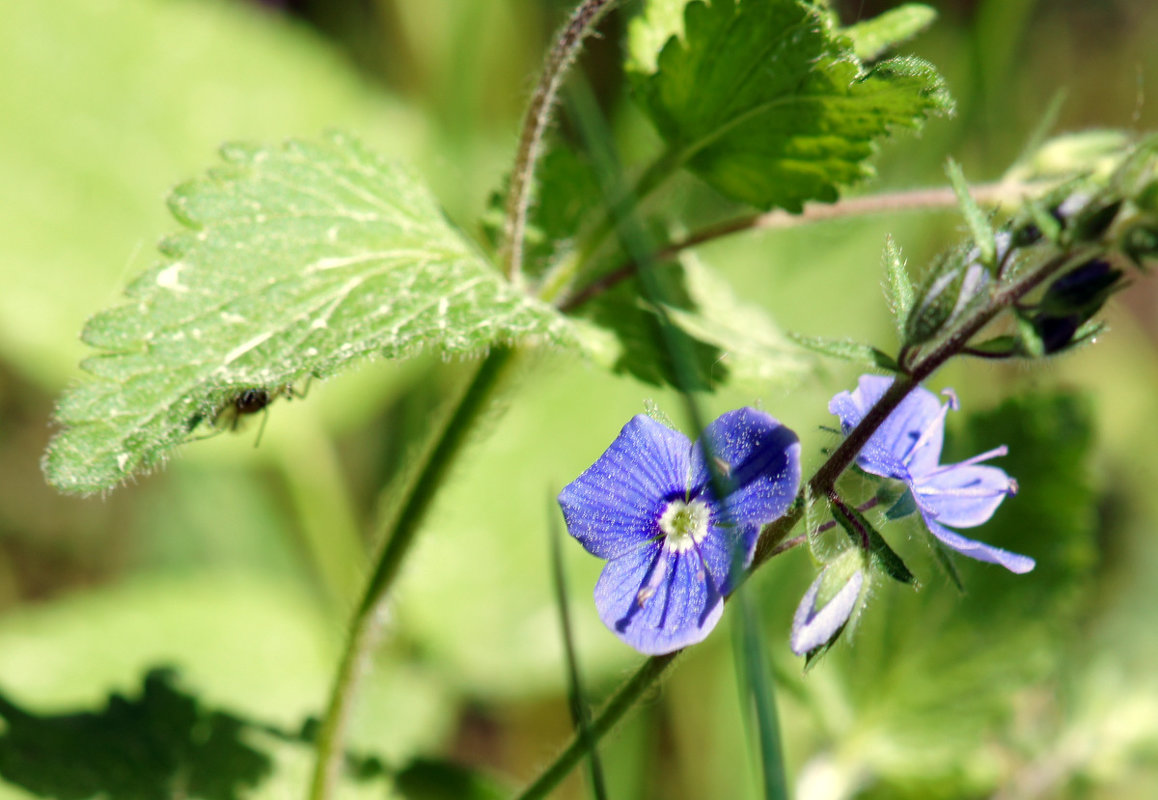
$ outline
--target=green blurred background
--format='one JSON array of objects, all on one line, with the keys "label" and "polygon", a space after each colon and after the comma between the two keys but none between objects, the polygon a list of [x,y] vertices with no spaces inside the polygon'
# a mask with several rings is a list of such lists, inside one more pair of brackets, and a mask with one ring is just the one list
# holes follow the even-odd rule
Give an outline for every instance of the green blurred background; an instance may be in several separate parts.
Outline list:
[{"label": "green blurred background", "polygon": [[[424,360],[371,364],[273,408],[258,449],[254,429],[189,445],[164,470],[101,498],[64,498],[46,487],[38,467],[56,395],[81,376],[79,331],[87,315],[116,302],[126,281],[153,262],[155,242],[174,227],[163,205],[167,189],[214,163],[216,146],[230,139],[273,141],[341,127],[424,173],[452,216],[470,235],[511,159],[519,118],[547,41],[569,9],[562,0],[310,0],[265,4],[200,0],[0,0],[0,578],[0,695],[42,715],[101,708],[110,692],[137,695],[149,667],[174,666],[180,686],[208,706],[290,730],[321,710],[380,517],[433,411],[459,390],[464,364]],[[1140,279],[1106,309],[1110,329],[1093,348],[1035,366],[953,365],[935,383],[956,388],[965,410],[951,419],[951,447],[959,456],[1007,442],[1006,468],[1024,488],[979,535],[1037,557],[1038,570],[1024,577],[963,563],[968,593],[958,594],[903,524],[885,531],[920,572],[921,592],[881,587],[853,636],[805,676],[786,644],[792,609],[815,573],[807,552],[792,552],[765,568],[752,583],[776,670],[789,775],[801,797],[1158,797],[1158,655],[1154,587],[1158,582],[1158,284]],[[553,494],[588,465],[648,398],[677,414],[674,396],[563,357],[544,360],[456,471],[407,567],[356,725],[356,745],[397,766],[416,756],[448,758],[519,786],[549,761],[570,730],[547,544]],[[941,19],[910,48],[944,71],[960,111],[884,148],[874,191],[940,183],[944,156],[954,155],[974,180],[995,180],[1014,159],[1058,92],[1065,92],[1057,129],[1158,130],[1158,5],[1146,0],[935,2]],[[698,252],[788,330],[894,345],[881,292],[880,247],[891,232],[917,267],[957,234],[961,221],[950,211],[882,217],[734,237]],[[612,798],[757,798],[759,769],[745,729],[726,620],[602,746]],[[729,386],[704,401],[710,413],[758,402],[801,434],[808,466],[832,443],[827,398],[854,383],[857,370],[826,362],[801,382]],[[640,659],[600,625],[589,596],[601,565],[568,540],[563,549],[582,669],[594,695],[609,692]],[[654,136],[619,88],[619,37],[626,17],[616,12],[582,61],[630,158],[648,151]],[[246,797],[300,797],[310,753],[294,742],[276,742],[276,774]],[[840,2],[846,23],[891,7],[893,2]],[[587,796],[577,770],[559,796]],[[9,783],[0,798],[33,796]],[[348,791],[382,797],[382,786]]]}]

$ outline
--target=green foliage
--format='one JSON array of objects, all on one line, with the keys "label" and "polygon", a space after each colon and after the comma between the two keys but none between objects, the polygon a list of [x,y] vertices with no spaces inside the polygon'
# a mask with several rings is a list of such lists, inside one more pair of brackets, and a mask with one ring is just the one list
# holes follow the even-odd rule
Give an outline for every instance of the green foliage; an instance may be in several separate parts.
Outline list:
[{"label": "green foliage", "polygon": [[938,255],[915,292],[915,300],[904,323],[903,339],[906,345],[919,345],[934,339],[946,331],[952,322],[977,300],[976,293],[978,283],[985,279],[988,270],[973,260],[978,255],[969,241],[949,249]]},{"label": "green foliage", "polygon": [[[830,507],[835,520],[846,532],[854,547],[861,547],[867,549],[869,566],[876,572],[900,583],[916,585],[916,578],[901,558],[888,544],[876,529],[860,511],[847,505],[832,503]],[[827,589],[832,590],[831,584]]]},{"label": "green foliage", "polygon": [[929,115],[948,112],[952,106],[939,74],[929,65],[916,59],[893,59],[866,69],[824,16],[811,6],[794,0],[715,0],[709,5],[698,0],[687,4],[681,19],[670,2],[652,4],[632,25],[628,65],[637,98],[666,141],[674,164],[686,166],[726,196],[764,208],[780,207],[797,212],[807,200],[835,201],[839,187],[872,174],[866,162],[880,140],[896,127],[918,128]]},{"label": "green foliage", "polygon": [[994,232],[987,216],[978,205],[970,192],[968,183],[960,166],[956,161],[950,158],[947,163],[946,172],[971,233],[973,242],[979,250],[982,263],[992,270],[995,266],[996,248]]},{"label": "green foliage", "polygon": [[[1039,562],[1030,580],[1017,582],[1017,589],[1033,597],[1032,604],[1064,601],[1097,563],[1097,496],[1093,488],[1089,459],[1094,440],[1091,404],[1084,396],[1061,391],[1045,393],[1029,392],[1010,398],[991,411],[971,415],[965,435],[949,439],[953,456],[1006,443],[1010,452],[999,465],[1019,482],[1019,495],[1008,499],[984,528],[985,541],[1034,557]],[[993,600],[975,584],[991,577],[988,570],[969,569],[970,604],[980,604],[975,613],[982,617]]]},{"label": "green foliage", "polygon": [[904,340],[905,324],[914,303],[915,291],[911,278],[908,273],[902,251],[890,235],[886,240],[885,248],[882,259],[886,274],[886,299],[895,322],[898,334]]},{"label": "green foliage", "polygon": [[490,779],[466,767],[446,761],[426,759],[415,759],[395,776],[394,790],[406,800],[501,800],[509,794]]},{"label": "green foliage", "polygon": [[212,800],[237,800],[267,777],[273,766],[270,758],[247,741],[256,729],[243,720],[226,712],[207,710],[192,696],[175,687],[171,673],[155,670],[146,676],[142,693],[137,699],[113,695],[101,711],[42,716],[31,713],[0,694],[0,714],[6,726],[0,737],[0,773],[6,780],[40,796],[71,800],[103,796],[127,800],[160,800],[180,796]]},{"label": "green foliage", "polygon": [[313,377],[326,377],[354,361],[372,356],[406,357],[428,346],[444,353],[471,353],[527,335],[559,340],[566,331],[560,315],[514,291],[443,218],[435,201],[410,174],[386,162],[349,137],[336,134],[319,143],[293,142],[277,149],[234,145],[222,149],[227,165],[177,189],[169,202],[173,215],[189,229],[161,244],[165,260],[134,281],[127,290],[131,303],[96,315],[85,328],[83,340],[103,352],[82,365],[97,378],[70,391],[61,401],[57,417],[67,428],[53,440],[46,458],[46,472],[57,488],[89,493],[110,488],[136,472],[156,466],[205,419],[214,417],[249,387],[275,391]]},{"label": "green foliage", "polygon": [[[572,243],[582,232],[582,226],[589,213],[603,205],[603,194],[592,167],[583,156],[562,142],[555,142],[540,161],[535,174],[535,201],[530,210],[525,242],[524,271],[531,277],[539,277],[562,256],[568,252]],[[502,228],[507,188],[492,194],[483,223],[485,235],[492,245],[497,247]]]},{"label": "green foliage", "polygon": [[[688,365],[694,391],[713,391],[733,379],[752,385],[792,385],[807,373],[811,362],[783,335],[763,308],[740,301],[720,276],[691,257],[685,257],[678,262],[663,266],[654,273],[664,289],[663,309],[672,324],[671,333],[685,340],[683,351],[693,357]],[[675,363],[660,335],[660,322],[655,308],[642,299],[638,279],[632,279],[592,300],[584,311],[592,321],[614,333],[620,346],[613,353],[611,367],[652,385],[677,385]]]},{"label": "green foliage", "polygon": [[783,749],[775,693],[775,684],[771,669],[766,638],[759,624],[755,606],[747,589],[742,586],[730,602],[738,608],[740,619],[738,630],[733,632],[737,683],[747,690],[740,695],[741,707],[746,710],[751,706],[751,714],[744,714],[749,742],[753,739],[751,716],[755,718],[756,736],[763,783],[763,797],[767,800],[787,800],[789,796],[783,760]]},{"label": "green foliage", "polygon": [[891,356],[872,346],[846,340],[838,340],[790,333],[789,338],[801,346],[826,356],[860,364],[867,367],[883,369],[893,372],[899,372],[900,368]]},{"label": "green foliage", "polygon": [[855,55],[863,61],[872,61],[922,32],[936,20],[938,14],[934,8],[918,3],[908,3],[884,12],[876,17],[856,23],[842,30],[842,34],[852,40]]}]

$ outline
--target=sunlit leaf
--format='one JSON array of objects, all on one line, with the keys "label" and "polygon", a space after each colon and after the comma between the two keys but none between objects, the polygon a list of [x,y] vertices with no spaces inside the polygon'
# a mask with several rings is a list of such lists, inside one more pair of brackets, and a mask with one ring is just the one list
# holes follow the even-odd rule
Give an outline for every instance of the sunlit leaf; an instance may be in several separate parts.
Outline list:
[{"label": "sunlit leaf", "polygon": [[156,466],[204,420],[211,419],[251,387],[277,392],[311,377],[323,377],[367,356],[404,357],[427,347],[445,353],[471,353],[530,335],[559,341],[566,331],[563,318],[546,306],[517,293],[443,217],[434,199],[409,173],[383,160],[349,137],[336,134],[319,143],[293,142],[281,147],[228,146],[222,152],[226,165],[176,189],[169,203],[173,213],[188,229],[161,244],[166,259],[128,286],[131,303],[100,313],[87,324],[83,340],[102,352],[82,364],[95,378],[64,395],[57,417],[66,427],[49,446],[45,468],[51,482],[65,491],[90,492],[111,488],[136,472]]},{"label": "sunlit leaf", "polygon": [[[806,200],[835,201],[840,187],[872,174],[867,161],[878,141],[896,127],[918,127],[929,116],[952,108],[941,78],[929,64],[915,59],[893,59],[866,69],[834,29],[828,16],[797,0],[715,0],[710,5],[698,0],[688,3],[681,19],[670,2],[657,3],[633,23],[628,64],[637,97],[668,144],[674,164],[684,165],[727,196],[764,208],[779,207],[798,212]],[[665,41],[658,54],[648,48]]]}]

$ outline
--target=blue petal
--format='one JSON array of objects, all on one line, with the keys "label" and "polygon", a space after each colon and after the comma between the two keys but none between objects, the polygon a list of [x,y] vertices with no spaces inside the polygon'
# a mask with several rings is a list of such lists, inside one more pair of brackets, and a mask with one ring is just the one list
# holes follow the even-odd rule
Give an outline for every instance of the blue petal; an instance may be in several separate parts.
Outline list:
[{"label": "blue petal", "polygon": [[1005,497],[1014,493],[1016,485],[1004,471],[996,467],[966,464],[944,466],[931,474],[918,478],[914,483],[914,496],[918,504],[941,523],[955,527],[973,527],[987,522]]},{"label": "blue petal", "polygon": [[[721,523],[740,527],[761,526],[782,516],[795,499],[801,478],[800,455],[801,446],[796,434],[766,413],[752,408],[741,408],[722,415],[709,425],[704,433],[711,454],[731,490],[723,505]],[[710,497],[715,496],[710,487],[710,472],[704,459],[703,444],[698,440],[694,449],[691,480],[694,495],[702,491]]]},{"label": "blue petal", "polygon": [[706,536],[697,546],[698,554],[721,594],[726,596],[732,592],[743,573],[751,562],[760,529],[759,525],[734,526],[713,521]]},{"label": "blue petal", "polygon": [[966,556],[980,561],[998,564],[1015,573],[1022,574],[1031,571],[1035,566],[1034,559],[967,538],[944,527],[922,509],[922,515],[930,532],[945,545]]},{"label": "blue petal", "polygon": [[590,553],[602,558],[614,558],[659,535],[657,521],[668,499],[686,494],[688,486],[690,443],[687,437],[644,415],[637,415],[625,425],[620,434],[596,462],[562,490],[558,496],[568,530]]},{"label": "blue petal", "polygon": [[864,579],[863,571],[857,570],[840,590],[823,608],[817,609],[815,604],[824,576],[823,570],[816,578],[804,595],[794,615],[790,643],[791,649],[798,655],[803,655],[830,642],[847,622],[856,605]]},{"label": "blue petal", "polygon": [[[942,448],[944,432],[944,412],[941,404],[933,393],[919,386],[910,392],[864,446],[857,458],[857,464],[866,471],[880,476],[904,480],[936,468]],[[842,392],[833,397],[829,404],[829,411],[840,418],[843,432],[847,434],[862,420],[893,383],[893,378],[864,374],[858,381],[858,388],[852,392]]]},{"label": "blue petal", "polygon": [[594,592],[595,603],[601,619],[619,638],[639,652],[649,655],[663,654],[700,642],[715,627],[723,611],[723,599],[711,574],[706,570],[695,548],[678,554],[657,543],[642,546],[609,561],[602,572]]}]

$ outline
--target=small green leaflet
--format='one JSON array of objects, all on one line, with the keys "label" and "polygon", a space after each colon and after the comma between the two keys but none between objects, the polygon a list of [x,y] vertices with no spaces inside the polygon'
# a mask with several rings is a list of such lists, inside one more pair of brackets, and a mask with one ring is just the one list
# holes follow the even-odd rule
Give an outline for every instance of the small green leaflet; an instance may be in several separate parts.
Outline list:
[{"label": "small green leaflet", "polygon": [[679,13],[673,0],[656,0],[631,24],[628,66],[636,96],[668,144],[671,164],[686,166],[728,197],[764,208],[781,207],[797,213],[808,200],[836,201],[839,187],[872,174],[867,160],[875,151],[877,142],[897,127],[917,128],[930,115],[949,112],[952,105],[941,77],[929,64],[914,58],[889,59],[868,70],[858,60],[848,40],[835,31],[829,16],[798,0],[693,0]]},{"label": "small green leaflet", "polygon": [[883,54],[917,35],[933,23],[938,15],[935,9],[919,3],[909,3],[885,12],[874,18],[850,26],[841,32],[852,41],[856,56],[864,61],[874,60]]},{"label": "small green leaflet", "polygon": [[789,331],[788,338],[797,344],[812,351],[831,357],[860,364],[867,367],[884,369],[898,374],[901,370],[895,359],[877,348],[849,340],[839,340],[822,337],[807,336]]},{"label": "small green leaflet", "polygon": [[885,284],[886,298],[895,323],[898,334],[903,342],[905,334],[905,325],[915,300],[915,290],[911,279],[906,269],[905,261],[902,251],[890,235],[886,240],[885,248],[882,259],[886,274],[887,283]]},{"label": "small green leaflet", "polygon": [[86,493],[110,489],[135,473],[158,466],[173,447],[188,439],[196,420],[212,415],[248,387],[272,389],[327,375],[354,361],[372,356],[405,357],[427,347],[449,354],[476,353],[529,335],[558,343],[570,337],[565,319],[551,308],[514,291],[444,216],[432,195],[409,173],[375,155],[349,136],[333,133],[320,142],[292,142],[280,147],[229,145],[221,151],[226,164],[175,190],[169,202],[173,215],[188,229],[162,242],[164,260],[135,280],[126,291],[132,302],[97,314],[86,326],[82,339],[101,352],[81,365],[97,378],[68,391],[60,402],[56,417],[65,427],[50,444],[44,466],[50,482],[64,491]]},{"label": "small green leaflet", "polygon": [[[744,385],[789,387],[797,383],[814,367],[811,359],[792,345],[763,308],[741,301],[719,275],[685,252],[678,261],[656,270],[656,277],[663,283],[667,299],[662,307],[678,336],[685,340],[685,350],[691,357],[686,377],[695,391],[714,391],[734,380]],[[594,324],[613,333],[618,343],[602,352],[592,345],[588,354],[618,372],[624,372],[648,384],[677,386],[674,362],[662,340],[655,308],[641,299],[638,280],[631,280],[591,301],[585,310]]]},{"label": "small green leaflet", "polygon": [[947,161],[946,172],[959,203],[963,215],[970,229],[974,243],[980,251],[982,262],[993,271],[995,271],[996,250],[995,235],[987,216],[971,195],[968,183],[960,166],[956,161],[951,158]]}]

